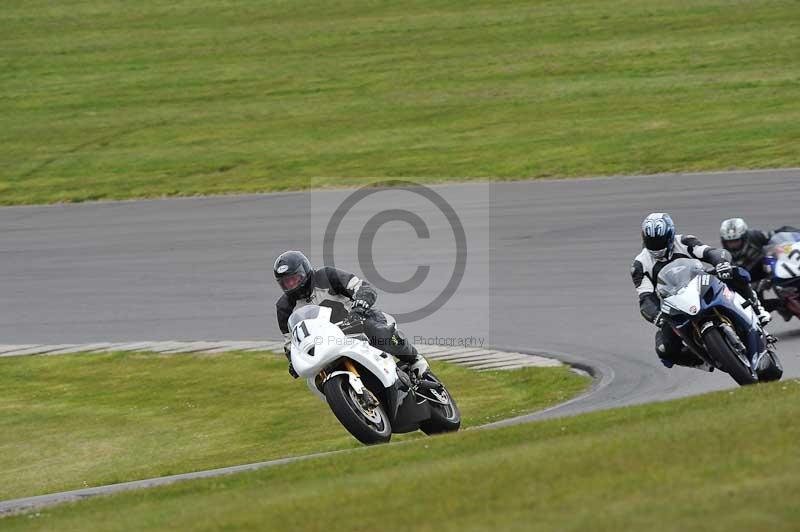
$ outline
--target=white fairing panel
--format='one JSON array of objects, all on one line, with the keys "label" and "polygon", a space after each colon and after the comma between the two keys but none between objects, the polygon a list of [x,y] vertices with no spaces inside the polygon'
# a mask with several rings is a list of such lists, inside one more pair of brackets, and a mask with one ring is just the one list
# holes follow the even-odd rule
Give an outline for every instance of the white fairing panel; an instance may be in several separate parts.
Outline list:
[{"label": "white fairing panel", "polygon": [[[696,277],[685,287],[679,291],[676,295],[666,298],[662,303],[662,310],[667,311],[667,307],[675,308],[688,315],[693,316],[697,314],[701,308],[700,293],[701,280],[700,277]],[[751,326],[758,326],[758,318],[751,306],[744,307],[746,300],[740,295],[727,287],[724,287],[725,295],[725,299],[733,298],[733,303],[749,318]]]},{"label": "white fairing panel", "polygon": [[296,321],[292,330],[291,359],[294,368],[298,375],[310,380],[309,387],[316,388],[313,381],[320,372],[340,358],[345,357],[357,362],[377,377],[385,387],[392,386],[397,379],[396,364],[393,358],[372,347],[366,341],[346,336],[337,325],[330,322],[330,309],[320,308],[327,310],[312,318]]},{"label": "white fairing panel", "polygon": [[695,315],[699,312],[701,307],[700,302],[700,276],[693,278],[690,283],[679,291],[676,295],[668,297],[664,300],[663,304],[669,307],[675,308],[688,315]]},{"label": "white fairing panel", "polygon": [[735,292],[731,290],[734,300],[734,302],[744,314],[748,316],[750,323],[750,327],[760,327],[758,317],[753,309],[751,305],[744,306],[746,300],[742,296]]},{"label": "white fairing panel", "polygon": [[800,276],[800,242],[788,243],[775,248],[776,261],[774,268],[774,275],[780,279],[792,279]]}]

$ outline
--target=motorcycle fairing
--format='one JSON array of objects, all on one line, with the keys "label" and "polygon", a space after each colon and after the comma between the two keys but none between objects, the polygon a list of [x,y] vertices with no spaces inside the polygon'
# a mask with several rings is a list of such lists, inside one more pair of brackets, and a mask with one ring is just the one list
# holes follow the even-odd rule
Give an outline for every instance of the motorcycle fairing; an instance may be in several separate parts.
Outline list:
[{"label": "motorcycle fairing", "polygon": [[[756,315],[750,307],[744,308],[745,300],[713,275],[705,274],[696,276],[684,289],[674,296],[666,298],[662,303],[662,309],[666,310],[671,318],[679,335],[686,340],[692,339],[690,324],[705,316],[713,316],[715,310],[730,320],[744,342],[748,357],[752,362],[766,347]],[[680,321],[682,315],[687,319]]]},{"label": "motorcycle fairing", "polygon": [[319,317],[298,322],[292,332],[293,338],[290,355],[293,367],[300,376],[310,380],[309,387],[316,389],[315,379],[320,372],[342,358],[348,358],[361,365],[378,379],[384,387],[391,387],[397,379],[396,364],[393,358],[374,348],[364,341],[346,336],[337,325],[330,323],[322,313]]},{"label": "motorcycle fairing", "polygon": [[764,266],[765,270],[771,277],[774,284],[779,286],[783,285],[796,284],[800,278],[800,233],[790,233],[787,232],[774,235],[766,247],[766,252],[764,260]]},{"label": "motorcycle fairing", "polygon": [[391,419],[393,433],[399,433],[412,432],[418,429],[420,422],[430,418],[431,414],[431,410],[430,403],[426,400],[417,396],[398,378],[394,385],[385,389],[389,410],[388,414]]}]

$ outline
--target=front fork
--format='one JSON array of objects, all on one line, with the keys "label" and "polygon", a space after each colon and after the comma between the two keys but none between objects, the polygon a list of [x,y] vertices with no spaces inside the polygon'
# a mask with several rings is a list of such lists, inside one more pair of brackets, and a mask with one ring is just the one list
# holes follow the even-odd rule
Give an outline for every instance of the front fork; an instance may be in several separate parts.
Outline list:
[{"label": "front fork", "polygon": [[323,386],[325,382],[338,375],[346,375],[349,383],[358,396],[363,406],[367,408],[372,408],[379,405],[379,401],[375,397],[362,382],[360,375],[356,366],[350,359],[345,358],[342,362],[342,366],[344,370],[333,371],[328,373],[323,370],[317,378]]},{"label": "front fork", "polygon": [[704,347],[702,354],[698,353],[696,348],[691,350],[719,369],[719,365],[708,355],[703,342],[703,334],[709,327],[718,327],[722,332],[736,351],[739,357],[752,371],[759,366],[760,361],[767,352],[767,342],[766,334],[762,332],[758,341],[758,345],[752,360],[748,355],[748,349],[736,332],[735,327],[728,317],[721,314],[718,310],[714,309],[715,316],[698,325],[697,323],[693,322],[694,341],[696,345]]}]

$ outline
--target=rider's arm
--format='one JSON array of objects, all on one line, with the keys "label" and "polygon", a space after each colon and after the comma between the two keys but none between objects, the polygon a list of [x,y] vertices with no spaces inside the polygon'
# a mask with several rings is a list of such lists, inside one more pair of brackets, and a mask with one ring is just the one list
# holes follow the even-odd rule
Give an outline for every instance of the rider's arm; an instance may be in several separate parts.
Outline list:
[{"label": "rider's arm", "polygon": [[329,281],[332,291],[339,295],[344,295],[353,300],[358,300],[365,301],[370,307],[374,305],[377,299],[377,293],[371,285],[366,281],[359,278],[353,274],[334,268],[326,267],[324,269]]},{"label": "rider's arm", "polygon": [[731,262],[731,258],[730,253],[723,249],[715,248],[704,244],[694,236],[690,235],[685,235],[680,237],[681,242],[687,249],[690,256],[715,266],[720,263],[725,262]]},{"label": "rider's arm", "polygon": [[660,311],[660,301],[654,291],[654,287],[650,278],[645,275],[642,263],[635,259],[631,268],[631,273],[632,279],[639,297],[640,312],[644,319],[652,323],[656,318]]},{"label": "rider's arm", "polygon": [[277,318],[278,325],[285,338],[290,333],[288,323],[289,318],[293,312],[294,304],[290,301],[286,295],[283,295],[276,304]]},{"label": "rider's arm", "polygon": [[762,248],[768,243],[771,236],[767,233],[763,231],[759,230],[751,230],[750,239],[754,245]]},{"label": "rider's arm", "polygon": [[288,320],[293,310],[293,305],[285,295],[283,295],[276,304],[277,318],[278,325],[286,343],[284,347],[284,354],[288,357],[288,353],[286,347],[291,340],[291,336],[288,324]]}]

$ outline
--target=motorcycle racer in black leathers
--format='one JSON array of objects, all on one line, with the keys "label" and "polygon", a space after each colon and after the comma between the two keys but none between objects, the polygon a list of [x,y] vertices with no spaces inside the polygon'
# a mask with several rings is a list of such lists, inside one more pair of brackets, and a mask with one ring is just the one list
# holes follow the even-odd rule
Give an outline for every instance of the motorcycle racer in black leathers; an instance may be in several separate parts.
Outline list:
[{"label": "motorcycle racer in black leathers", "polygon": [[[757,285],[760,298],[765,290],[769,288],[769,277],[764,269],[765,247],[774,234],[781,232],[800,232],[797,228],[790,226],[783,226],[773,231],[766,232],[758,229],[750,229],[745,221],[740,218],[731,218],[723,221],[720,227],[720,238],[722,246],[732,255],[732,263],[747,270],[751,278],[751,282]],[[783,302],[778,298],[762,300],[766,311],[778,311],[787,322],[794,315],[784,308]]]},{"label": "motorcycle racer in black leathers", "polygon": [[640,312],[645,319],[659,327],[656,337],[656,353],[663,364],[669,368],[675,364],[709,370],[713,369],[684,347],[681,339],[663,319],[661,315],[661,303],[656,291],[658,275],[663,267],[678,258],[693,258],[714,266],[716,276],[728,286],[750,302],[763,326],[770,321],[769,313],[764,310],[755,293],[750,286],[750,279],[747,271],[730,264],[731,256],[726,250],[714,248],[704,244],[694,236],[676,234],[674,223],[667,213],[652,213],[646,217],[642,224],[642,237],[644,249],[634,259],[631,269],[632,279],[639,297]]},{"label": "motorcycle racer in black leathers", "polygon": [[[274,276],[284,293],[276,303],[278,325],[286,340],[285,353],[288,359],[291,340],[288,319],[297,308],[312,304],[331,308],[331,321],[335,323],[352,318],[364,321],[364,332],[372,346],[396,357],[403,362],[410,364],[410,370],[420,377],[428,368],[428,364],[387,315],[373,307],[377,299],[377,293],[369,283],[350,273],[331,267],[323,267],[315,270],[304,254],[298,251],[286,251],[276,259],[273,269]],[[289,372],[296,379],[297,375],[290,362]]]}]

